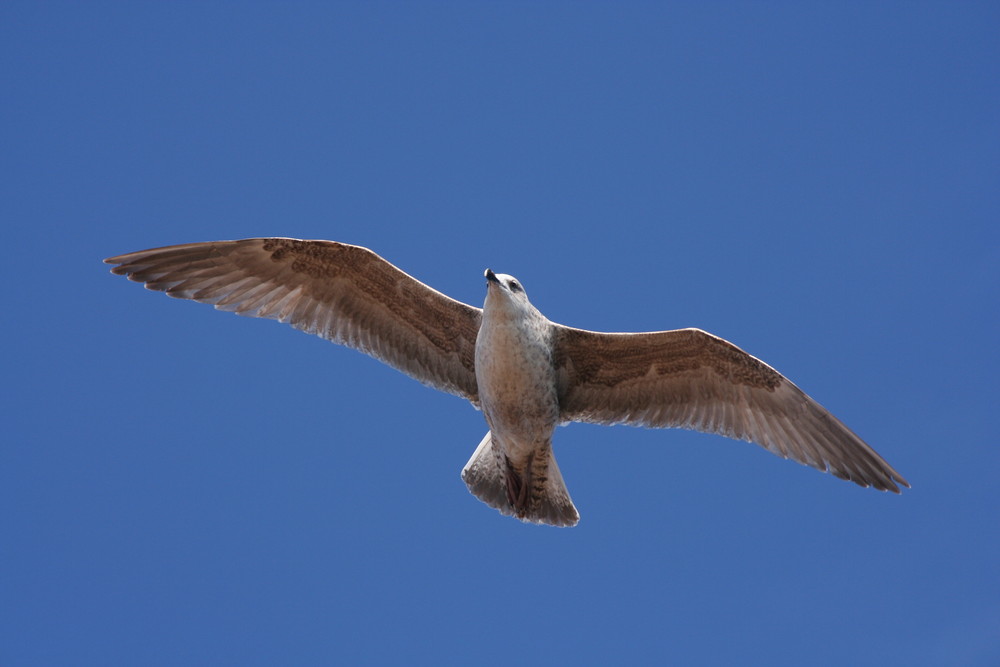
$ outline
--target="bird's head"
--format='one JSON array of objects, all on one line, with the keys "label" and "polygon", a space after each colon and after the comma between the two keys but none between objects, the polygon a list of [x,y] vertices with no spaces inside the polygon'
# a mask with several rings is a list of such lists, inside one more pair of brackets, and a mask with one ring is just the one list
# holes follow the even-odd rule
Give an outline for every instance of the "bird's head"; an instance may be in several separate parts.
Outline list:
[{"label": "bird's head", "polygon": [[498,274],[487,268],[484,275],[487,283],[486,309],[499,309],[511,313],[525,313],[535,310],[528,300],[525,290],[519,281],[512,276],[505,274]]}]

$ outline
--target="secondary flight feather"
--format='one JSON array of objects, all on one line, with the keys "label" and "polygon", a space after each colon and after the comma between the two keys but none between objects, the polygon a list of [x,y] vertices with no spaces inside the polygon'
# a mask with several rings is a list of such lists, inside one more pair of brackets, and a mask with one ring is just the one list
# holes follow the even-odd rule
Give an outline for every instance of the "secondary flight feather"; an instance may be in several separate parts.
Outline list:
[{"label": "secondary flight feather", "polygon": [[525,521],[563,526],[575,525],[579,518],[552,453],[552,436],[556,425],[569,421],[692,429],[753,442],[772,452],[864,486],[898,493],[907,481],[857,435],[777,371],[727,341],[697,329],[636,333],[598,333],[551,323],[530,303],[522,285],[514,277],[486,269],[487,296],[482,309],[455,300],[420,282],[366,248],[331,241],[257,238],[242,240],[187,244],[134,252],[106,259],[113,272],[177,298],[194,300],[243,315],[274,319],[372,356],[431,387],[465,398],[482,411],[490,428],[461,473],[471,492],[490,506]]}]

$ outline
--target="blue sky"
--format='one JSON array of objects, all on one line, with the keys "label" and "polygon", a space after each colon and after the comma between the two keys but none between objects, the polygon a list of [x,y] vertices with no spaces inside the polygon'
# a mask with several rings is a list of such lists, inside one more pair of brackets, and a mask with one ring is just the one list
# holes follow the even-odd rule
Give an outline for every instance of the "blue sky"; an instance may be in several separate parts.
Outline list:
[{"label": "blue sky", "polygon": [[[1000,664],[1000,453],[996,436],[1000,282],[1000,13],[995,3],[7,3],[0,4],[0,204],[6,237],[5,434],[0,459],[0,663],[14,665],[339,664],[597,664],[771,665]],[[519,276],[537,306],[554,321],[597,330],[654,330],[696,326],[723,336],[776,367],[865,438],[914,485],[900,497],[862,489],[744,444],[698,433],[571,425],[556,432],[555,452],[583,521],[571,530],[522,525],[486,507],[467,493],[458,473],[487,428],[479,412],[361,355],[268,321],[248,320],[149,292],[107,272],[103,257],[166,244],[269,235],[330,239],[365,245],[449,296],[480,305],[485,267]]]}]

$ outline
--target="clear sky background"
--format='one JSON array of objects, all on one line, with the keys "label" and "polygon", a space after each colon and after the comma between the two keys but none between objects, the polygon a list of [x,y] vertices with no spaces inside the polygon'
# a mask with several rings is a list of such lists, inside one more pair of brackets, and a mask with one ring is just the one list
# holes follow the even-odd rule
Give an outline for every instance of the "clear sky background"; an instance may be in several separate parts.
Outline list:
[{"label": "clear sky background", "polygon": [[[1000,10],[996,3],[182,3],[40,3],[0,2],[0,208],[4,228],[3,441],[0,453],[0,661],[3,665],[375,664],[1000,665],[1000,451],[997,434],[1000,319]],[[574,530],[539,527],[504,518],[469,495],[458,474],[486,430],[481,414],[364,356],[269,321],[250,320],[158,295],[108,273],[103,257],[168,244],[269,235],[331,239],[364,245],[448,295],[481,306],[486,267],[519,276],[535,304],[554,321],[590,329],[632,331],[698,326],[726,338],[779,369],[866,439],[914,485],[900,496],[863,489],[741,443],[698,433],[573,425],[556,431],[555,452],[583,521]]]}]

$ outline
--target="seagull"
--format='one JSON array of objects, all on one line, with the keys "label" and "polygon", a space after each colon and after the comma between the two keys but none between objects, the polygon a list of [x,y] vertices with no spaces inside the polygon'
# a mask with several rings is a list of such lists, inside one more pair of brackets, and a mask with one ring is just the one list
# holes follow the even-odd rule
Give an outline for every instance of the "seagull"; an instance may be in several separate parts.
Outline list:
[{"label": "seagull", "polygon": [[245,316],[273,319],[369,355],[431,387],[464,398],[483,412],[489,429],[460,474],[472,494],[501,513],[527,522],[572,527],[580,521],[551,449],[555,426],[573,421],[612,425],[691,429],[755,443],[776,454],[867,487],[898,493],[908,482],[856,434],[776,370],[726,340],[695,328],[641,333],[603,333],[568,327],[552,322],[531,304],[523,286],[515,277],[486,270],[486,298],[481,309],[453,299],[420,282],[367,248],[332,241],[283,238],[252,239],[185,244],[128,253],[104,260],[115,273],[173,297],[194,300]]}]

